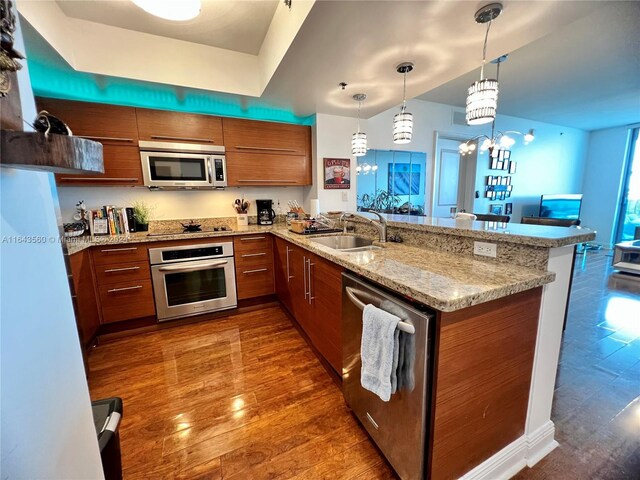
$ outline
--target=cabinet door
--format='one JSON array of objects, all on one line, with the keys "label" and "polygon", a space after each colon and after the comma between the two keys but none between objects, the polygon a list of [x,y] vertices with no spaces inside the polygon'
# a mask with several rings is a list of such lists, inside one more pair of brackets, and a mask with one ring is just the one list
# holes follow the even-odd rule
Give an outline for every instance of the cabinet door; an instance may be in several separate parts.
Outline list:
[{"label": "cabinet door", "polygon": [[261,153],[267,153],[283,155],[297,155],[310,156],[310,147],[311,129],[307,126],[294,125],[281,123],[225,118],[223,123],[226,152]]},{"label": "cabinet door", "polygon": [[135,108],[120,106],[63,100],[39,97],[36,101],[39,110],[45,110],[64,121],[69,127],[74,135],[98,141],[104,145],[122,145],[137,146],[138,134]]},{"label": "cabinet door", "polygon": [[229,186],[280,186],[311,185],[311,166],[310,157],[299,155],[282,155],[266,153],[227,152],[226,159],[228,182]]},{"label": "cabinet door", "polygon": [[80,338],[81,345],[84,349],[88,348],[95,336],[100,323],[99,310],[94,283],[94,278],[91,267],[91,256],[89,250],[84,250],[69,256],[69,260],[71,269],[77,309],[76,314],[76,320]]},{"label": "cabinet door", "polygon": [[308,279],[306,262],[309,257],[309,252],[293,245],[289,244],[289,267],[291,278],[289,283],[290,287],[289,289],[291,297],[292,313],[299,325],[309,334],[310,307],[308,301]]},{"label": "cabinet door", "polygon": [[342,326],[342,268],[313,254],[309,268],[311,273],[310,293],[312,308],[310,327],[311,335],[314,345],[340,375],[342,371]]},{"label": "cabinet door", "polygon": [[288,242],[276,237],[274,250],[275,256],[274,263],[275,267],[276,289],[276,293],[280,301],[293,316],[293,311],[292,287],[291,283],[293,279],[291,268],[291,246]]},{"label": "cabinet door", "polygon": [[137,109],[138,130],[141,140],[179,142],[222,145],[223,141],[222,121],[220,117],[169,111],[141,109]]},{"label": "cabinet door", "polygon": [[143,185],[143,180],[139,150],[137,146],[130,146],[107,144],[103,144],[104,173],[97,175],[78,175],[56,174],[56,180],[59,185],[89,185],[116,186],[121,185],[132,186]]}]

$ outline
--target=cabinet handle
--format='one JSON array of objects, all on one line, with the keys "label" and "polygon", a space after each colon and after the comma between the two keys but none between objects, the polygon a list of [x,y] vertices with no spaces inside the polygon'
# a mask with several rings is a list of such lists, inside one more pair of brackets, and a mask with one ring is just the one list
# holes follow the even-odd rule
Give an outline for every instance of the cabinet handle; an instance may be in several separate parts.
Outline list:
[{"label": "cabinet handle", "polygon": [[303,272],[304,292],[304,297],[306,300],[308,295],[307,286],[307,270],[306,272],[307,266],[307,261],[306,256],[303,256]]},{"label": "cabinet handle", "polygon": [[107,273],[120,272],[126,271],[139,270],[140,268],[139,266],[136,266],[132,267],[120,268],[108,269],[103,272]]},{"label": "cabinet handle", "polygon": [[308,262],[308,266],[307,270],[308,278],[309,292],[308,301],[311,306],[312,302],[315,298],[312,294],[312,284],[311,267],[316,264],[311,264],[311,260],[310,258],[306,261]]},{"label": "cabinet handle", "polygon": [[282,179],[273,179],[269,180],[265,179],[239,179],[236,181],[243,183],[279,183],[296,184],[299,182],[290,180]]},{"label": "cabinet handle", "polygon": [[168,136],[160,135],[151,135],[151,139],[170,140],[179,140],[197,142],[211,143],[215,143],[214,139],[199,138],[191,137]]},{"label": "cabinet handle", "polygon": [[277,148],[264,147],[246,146],[242,146],[236,145],[236,149],[247,150],[272,151],[277,152],[295,152],[297,151],[293,149]]},{"label": "cabinet handle", "polygon": [[244,254],[241,255],[242,258],[251,257],[263,256],[266,255],[266,252],[261,252],[263,253]]},{"label": "cabinet handle", "polygon": [[287,245],[286,248],[286,264],[287,280],[288,284],[291,278],[293,278],[294,277],[290,275],[290,271],[289,256],[290,249]]},{"label": "cabinet handle", "polygon": [[106,249],[101,250],[101,252],[105,253],[112,252],[133,251],[139,249],[136,247],[128,247],[126,248]]},{"label": "cabinet handle", "polygon": [[267,237],[263,236],[252,236],[254,237],[250,237],[240,238],[241,241],[248,241],[265,239]]},{"label": "cabinet handle", "polygon": [[241,273],[245,274],[249,274],[263,272],[264,272],[269,270],[267,268],[263,268],[261,269],[257,269],[244,271]]},{"label": "cabinet handle", "polygon": [[135,182],[139,181],[139,178],[127,178],[111,177],[89,178],[67,177],[60,177],[61,180],[69,180],[85,182],[91,182],[110,181],[131,182]]},{"label": "cabinet handle", "polygon": [[97,141],[113,141],[126,142],[130,143],[134,142],[134,139],[130,138],[115,137],[101,136],[93,136],[81,135],[81,137],[87,139]]},{"label": "cabinet handle", "polygon": [[117,288],[111,289],[106,292],[111,293],[124,291],[128,291],[138,289],[144,288],[142,286],[138,285],[136,286],[129,287]]}]

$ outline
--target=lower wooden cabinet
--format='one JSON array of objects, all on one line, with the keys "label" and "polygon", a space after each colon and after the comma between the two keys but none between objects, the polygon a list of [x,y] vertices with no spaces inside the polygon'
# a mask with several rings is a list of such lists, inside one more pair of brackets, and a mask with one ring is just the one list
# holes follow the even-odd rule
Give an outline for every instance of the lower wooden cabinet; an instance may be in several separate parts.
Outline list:
[{"label": "lower wooden cabinet", "polygon": [[276,292],[282,303],[303,329],[317,349],[340,375],[342,370],[341,327],[342,297],[342,268],[314,254],[281,239],[277,238],[275,250],[276,254],[275,270],[276,276]]},{"label": "lower wooden cabinet", "polygon": [[101,312],[101,323],[105,324],[152,316],[156,314],[148,255],[147,244],[124,244],[93,247],[91,254],[95,271],[94,281]]},{"label": "lower wooden cabinet", "polygon": [[89,250],[84,250],[69,256],[69,263],[71,270],[73,286],[75,291],[76,311],[76,320],[81,344],[83,349],[87,349],[93,341],[96,335],[100,322],[99,306],[95,294],[91,261],[91,255]]},{"label": "lower wooden cabinet", "polygon": [[274,271],[272,237],[268,234],[260,235],[234,236],[234,249],[236,280],[238,299],[241,300],[274,294]]}]

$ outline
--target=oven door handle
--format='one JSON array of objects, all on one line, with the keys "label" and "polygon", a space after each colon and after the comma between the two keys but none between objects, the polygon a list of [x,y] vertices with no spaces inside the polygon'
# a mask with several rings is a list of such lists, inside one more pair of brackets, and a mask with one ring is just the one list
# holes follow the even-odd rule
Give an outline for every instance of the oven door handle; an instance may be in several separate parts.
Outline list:
[{"label": "oven door handle", "polygon": [[189,272],[202,270],[224,265],[228,264],[228,260],[222,260],[220,261],[212,262],[204,264],[186,267],[177,265],[173,266],[160,267],[157,271],[164,272]]}]

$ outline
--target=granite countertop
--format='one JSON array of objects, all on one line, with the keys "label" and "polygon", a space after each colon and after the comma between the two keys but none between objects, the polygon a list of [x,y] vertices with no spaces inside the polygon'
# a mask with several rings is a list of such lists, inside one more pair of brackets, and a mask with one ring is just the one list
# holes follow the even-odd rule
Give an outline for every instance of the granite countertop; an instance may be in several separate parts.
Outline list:
[{"label": "granite countertop", "polygon": [[505,223],[478,221],[458,220],[450,218],[430,217],[388,214],[384,214],[389,226],[420,231],[452,235],[541,247],[552,248],[592,241],[595,237],[595,232],[587,228],[579,227],[560,227],[513,223]]},{"label": "granite countertop", "polygon": [[341,252],[312,241],[313,236],[304,236],[290,232],[283,225],[265,226],[251,225],[247,227],[236,227],[231,231],[194,233],[187,235],[167,235],[149,236],[145,233],[137,233],[124,237],[97,237],[92,241],[89,237],[67,242],[68,253],[72,254],[95,245],[103,245],[208,238],[225,237],[250,233],[269,233],[291,242],[343,267],[437,310],[448,312],[507,296],[552,282],[556,278],[554,273],[502,263],[479,260],[471,257],[391,243],[383,244],[383,249],[359,252]]}]

